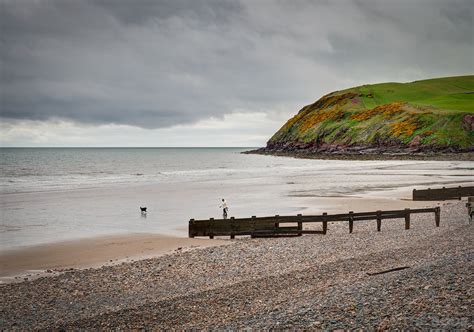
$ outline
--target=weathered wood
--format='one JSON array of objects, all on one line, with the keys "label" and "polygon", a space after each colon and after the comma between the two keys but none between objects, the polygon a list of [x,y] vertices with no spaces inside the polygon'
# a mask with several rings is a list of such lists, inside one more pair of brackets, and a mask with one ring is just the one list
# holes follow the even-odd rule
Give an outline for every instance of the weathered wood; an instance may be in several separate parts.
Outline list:
[{"label": "weathered wood", "polygon": [[[330,222],[339,221],[348,221],[348,214],[335,214],[333,215],[324,215],[302,216],[302,223],[311,222],[321,222],[326,221]],[[374,220],[377,216],[377,211],[372,212],[357,212],[352,214],[354,221],[361,220]],[[398,218],[404,218],[404,210],[394,210],[392,211],[382,211],[382,215],[383,219]],[[278,216],[278,223],[298,222],[295,216]],[[258,224],[269,223],[275,223],[275,216],[270,217],[261,217],[255,218]],[[424,208],[420,209],[411,209],[411,214],[433,212],[433,208]],[[250,224],[255,220],[251,218],[238,218],[239,224]],[[209,219],[205,220],[195,220],[198,224],[209,223]],[[229,219],[212,219],[216,221],[228,222]]]},{"label": "weathered wood", "polygon": [[436,207],[435,210],[435,223],[436,227],[439,227],[440,225],[440,207]]},{"label": "weathered wood", "polygon": [[251,233],[251,237],[254,238],[254,234],[253,232],[255,231],[256,217],[257,216],[252,216],[251,219],[251,227],[250,229]]},{"label": "weathered wood", "polygon": [[325,211],[323,214],[323,234],[326,234],[327,232],[327,224],[328,226],[327,218],[327,214]]},{"label": "weathered wood", "polygon": [[[381,231],[381,221],[384,219],[405,219],[405,228],[409,230],[410,224],[410,215],[416,213],[434,213],[436,226],[439,227],[440,219],[440,207],[434,208],[412,209],[384,211],[362,212],[355,213],[328,215],[326,212],[321,215],[309,216],[304,216],[300,215],[294,216],[285,216],[259,217],[243,218],[217,219],[211,218],[207,220],[190,220],[188,233],[190,237],[205,236],[212,239],[216,236],[229,236],[234,239],[235,236],[248,235],[254,237],[257,235],[267,235],[272,234],[280,236],[286,234],[294,234],[298,235],[309,234],[327,234],[328,222],[345,221],[349,221],[349,232],[353,233],[354,222],[366,220],[377,220],[377,230]],[[322,222],[322,230],[304,230],[303,223],[317,223]]]},{"label": "weathered wood", "polygon": [[235,234],[234,230],[235,226],[235,218],[233,217],[231,217],[230,220],[231,231],[230,236],[231,239],[235,239]]},{"label": "weathered wood", "polygon": [[441,188],[431,189],[431,188],[419,190],[415,189],[413,191],[413,201],[432,201],[441,200],[460,199],[463,197],[474,196],[474,186],[467,186],[463,187],[459,186],[458,187],[444,188],[446,187]]},{"label": "weathered wood", "polygon": [[381,213],[382,215],[381,210],[378,210],[377,213],[377,231],[380,232],[381,230],[381,224],[382,220]]},{"label": "weathered wood", "polygon": [[[213,230],[211,229],[215,228],[215,225],[213,221],[214,221],[214,218],[210,218],[209,229]],[[209,234],[209,238],[212,239],[214,238],[214,235],[212,231]]]},{"label": "weathered wood", "polygon": [[349,233],[352,233],[353,231],[353,222],[354,220],[353,215],[353,211],[350,211],[349,214]]},{"label": "weathered wood", "polygon": [[408,266],[401,266],[403,267],[399,267],[386,270],[378,272],[371,273],[367,273],[367,275],[372,276],[376,275],[383,274],[391,272],[398,271],[402,270],[407,269],[410,267]]},{"label": "weathered wood", "polygon": [[189,238],[194,238],[195,234],[193,231],[193,227],[192,226],[194,222],[194,219],[190,219],[189,224],[188,230],[188,234]]},{"label": "weathered wood", "polygon": [[408,208],[406,209],[405,210],[405,228],[406,230],[410,229],[410,209]]},{"label": "weathered wood", "polygon": [[297,221],[298,219],[297,223],[298,227],[297,225],[299,231],[301,231],[297,234],[300,236],[304,233],[300,232],[303,230],[302,215],[300,214],[297,215]]}]

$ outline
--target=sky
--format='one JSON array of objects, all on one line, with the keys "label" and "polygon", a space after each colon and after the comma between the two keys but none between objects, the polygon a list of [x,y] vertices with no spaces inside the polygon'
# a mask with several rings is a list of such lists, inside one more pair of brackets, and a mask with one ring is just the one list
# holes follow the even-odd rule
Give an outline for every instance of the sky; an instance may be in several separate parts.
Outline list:
[{"label": "sky", "polygon": [[262,146],[292,116],[305,105],[312,103],[326,93],[358,85],[381,82],[403,82],[436,77],[474,74],[474,1],[470,0],[311,0],[134,0],[0,0],[0,146],[244,146]]}]

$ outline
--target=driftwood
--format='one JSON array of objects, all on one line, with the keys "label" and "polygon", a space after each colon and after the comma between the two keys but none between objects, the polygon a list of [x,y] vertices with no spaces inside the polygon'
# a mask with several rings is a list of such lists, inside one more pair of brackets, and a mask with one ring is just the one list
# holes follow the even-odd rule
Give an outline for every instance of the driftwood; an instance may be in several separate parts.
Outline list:
[{"label": "driftwood", "polygon": [[410,267],[408,266],[402,266],[404,267],[399,267],[386,270],[372,273],[367,273],[367,275],[371,276],[383,274],[396,271],[407,269]]}]

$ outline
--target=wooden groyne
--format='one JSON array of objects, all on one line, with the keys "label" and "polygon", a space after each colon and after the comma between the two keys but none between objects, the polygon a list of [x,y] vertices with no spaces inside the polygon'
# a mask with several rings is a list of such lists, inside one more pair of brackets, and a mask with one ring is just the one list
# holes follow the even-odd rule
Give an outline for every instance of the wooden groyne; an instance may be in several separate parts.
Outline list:
[{"label": "wooden groyne", "polygon": [[468,197],[468,202],[466,203],[467,211],[469,217],[469,221],[472,222],[474,215],[474,197]]},{"label": "wooden groyne", "polygon": [[474,196],[474,186],[467,186],[463,187],[460,186],[456,187],[447,188],[445,187],[433,189],[430,188],[421,190],[413,189],[413,201],[434,201],[441,200],[460,199],[463,197]]},{"label": "wooden groyne", "polygon": [[[208,237],[212,239],[215,236],[229,236],[233,239],[235,236],[248,235],[253,237],[266,236],[300,236],[304,234],[326,234],[328,229],[328,222],[348,222],[349,232],[352,233],[354,228],[354,222],[366,220],[376,220],[377,226],[377,231],[381,231],[382,220],[393,219],[405,219],[405,229],[410,229],[411,215],[421,213],[434,213],[436,227],[440,226],[440,207],[434,208],[410,209],[399,210],[364,212],[350,212],[346,214],[336,214],[328,215],[326,212],[321,215],[311,215],[281,216],[277,215],[268,217],[235,218],[225,219],[216,219],[212,218],[205,220],[197,220],[191,219],[189,222],[189,237]],[[321,230],[310,230],[304,229],[304,224],[321,223]]]}]

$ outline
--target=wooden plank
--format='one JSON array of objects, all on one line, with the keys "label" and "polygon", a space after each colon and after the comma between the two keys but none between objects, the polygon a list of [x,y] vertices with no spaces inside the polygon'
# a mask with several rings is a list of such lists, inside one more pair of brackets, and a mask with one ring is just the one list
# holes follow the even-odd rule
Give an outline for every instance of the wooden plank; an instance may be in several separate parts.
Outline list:
[{"label": "wooden plank", "polygon": [[[278,216],[257,218],[255,215],[250,218],[243,218],[217,219],[211,218],[207,220],[198,220],[190,219],[188,233],[189,237],[204,236],[214,237],[227,235],[234,239],[236,235],[273,234],[292,234],[297,233],[298,235],[309,234],[326,234],[327,230],[328,222],[335,221],[349,221],[349,232],[353,233],[354,221],[373,220],[377,220],[377,231],[381,231],[381,221],[384,219],[392,219],[405,218],[405,228],[409,230],[410,224],[410,216],[414,213],[434,213],[436,226],[439,227],[440,221],[440,207],[434,208],[412,209],[399,210],[366,212],[359,212],[355,213],[351,211],[347,214],[342,214],[328,215],[324,212],[322,215],[308,216],[296,215],[298,216]],[[315,230],[303,230],[303,223],[319,222],[323,223],[321,231]]]},{"label": "wooden plank", "polygon": [[381,230],[382,216],[381,218],[382,211],[378,210],[377,213],[377,231],[380,232]]},{"label": "wooden plank", "polygon": [[435,208],[422,208],[420,209],[411,209],[411,214],[426,213],[433,212],[437,209]]},{"label": "wooden plank", "polygon": [[212,229],[215,228],[214,222],[214,218],[210,218],[209,227],[209,238],[212,239],[214,238],[213,232],[210,230],[214,230]]},{"label": "wooden plank", "polygon": [[230,237],[231,239],[235,239],[235,231],[234,233],[235,225],[235,219],[236,218],[232,217],[230,219],[230,229],[231,227]]},{"label": "wooden plank", "polygon": [[[347,214],[335,214],[331,215],[327,215],[301,216],[301,220],[303,223],[310,222],[337,221],[348,221],[349,215]],[[275,216],[271,217],[259,217],[254,219],[250,218],[236,218],[234,219],[240,223],[249,223],[253,222],[260,223],[271,223],[275,221]],[[368,218],[376,219],[377,215],[377,211],[373,211],[371,212],[360,212],[352,213],[354,220],[371,220]],[[404,218],[404,210],[389,210],[387,211],[382,211],[381,214],[384,218],[388,217],[393,218],[397,216]],[[278,223],[298,222],[298,216],[278,216]],[[411,213],[420,213],[435,212],[435,208],[423,208],[419,209],[411,209]],[[195,220],[194,224],[209,223],[209,219],[205,220]],[[211,218],[216,222],[228,222],[230,219],[217,219]]]},{"label": "wooden plank", "polygon": [[367,273],[367,275],[372,276],[376,275],[383,274],[391,272],[398,271],[402,270],[407,269],[410,267],[408,266],[401,266],[403,267],[398,267],[382,271],[371,273]]},{"label": "wooden plank", "polygon": [[301,232],[303,228],[302,217],[302,216],[303,215],[299,214],[297,216],[298,222],[297,220],[298,230],[299,230],[301,231],[297,234],[300,236],[304,233]]},{"label": "wooden plank", "polygon": [[424,189],[420,190],[414,189],[412,195],[414,201],[428,201],[439,200],[460,199],[461,197],[465,197],[474,195],[474,186],[467,186],[463,187],[459,186],[458,187],[444,188],[446,187],[441,188],[437,188],[431,189],[433,188]]},{"label": "wooden plank", "polygon": [[404,210],[406,211],[405,214],[405,228],[406,230],[410,229],[410,209],[408,208]]},{"label": "wooden plank", "polygon": [[435,223],[436,227],[439,227],[440,225],[440,207],[437,207],[435,211]]},{"label": "wooden plank", "polygon": [[[256,220],[256,216],[252,216],[251,219],[251,224],[250,231],[253,232],[255,229]],[[253,233],[251,233],[252,237],[254,236],[252,235]]]},{"label": "wooden plank", "polygon": [[190,219],[188,229],[188,236],[189,238],[193,238],[195,235],[193,224],[194,223],[194,219]]},{"label": "wooden plank", "polygon": [[350,211],[349,214],[349,233],[352,233],[353,231],[353,222],[354,220],[352,215],[353,213],[353,211]]},{"label": "wooden plank", "polygon": [[[404,218],[405,214],[402,212],[403,213],[384,215],[380,215],[381,219],[399,219]],[[375,220],[377,219],[377,215],[376,214],[374,215],[370,215],[366,217],[361,216],[359,217],[353,217],[351,218],[355,221],[360,221]],[[344,220],[348,220],[348,217],[347,219]]]},{"label": "wooden plank", "polygon": [[325,211],[323,214],[323,234],[326,234],[327,232],[328,221],[327,220],[327,214]]}]

